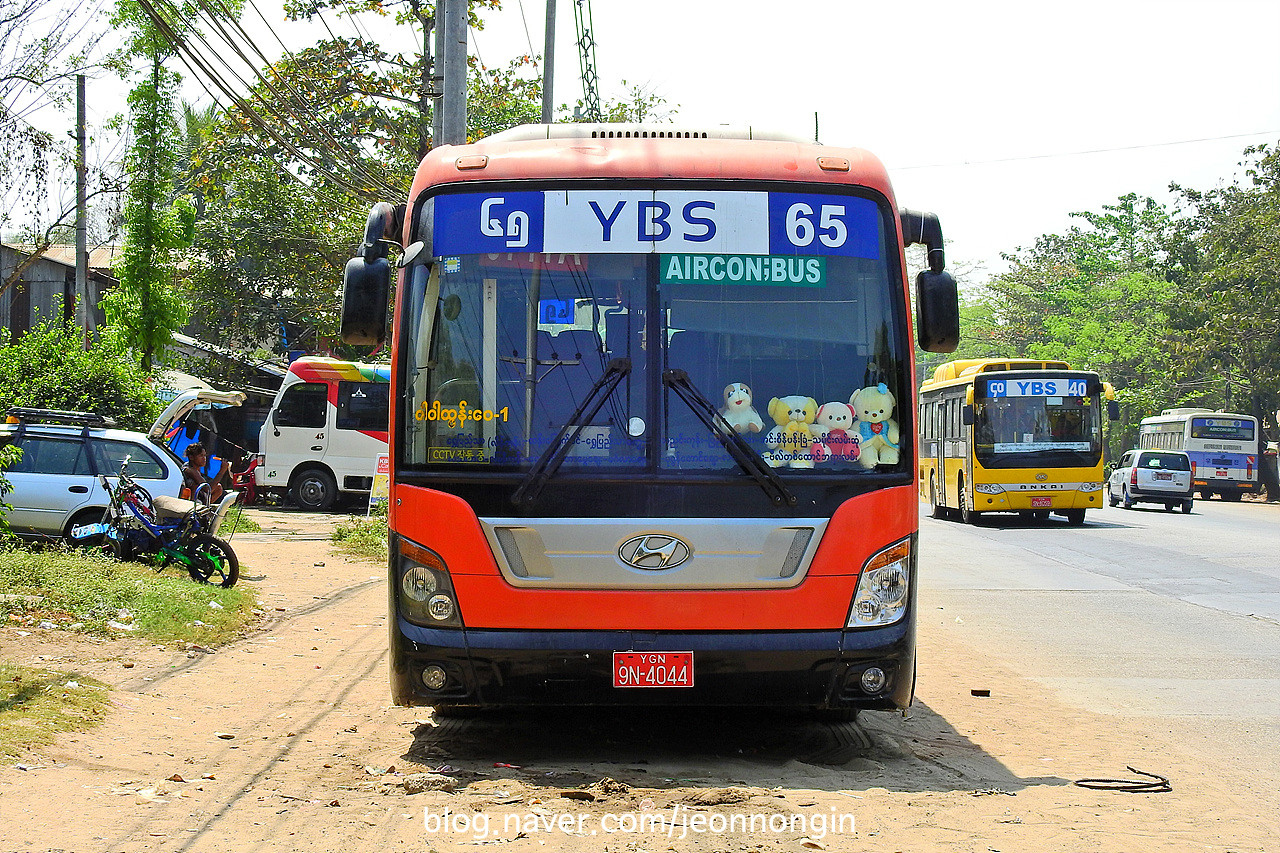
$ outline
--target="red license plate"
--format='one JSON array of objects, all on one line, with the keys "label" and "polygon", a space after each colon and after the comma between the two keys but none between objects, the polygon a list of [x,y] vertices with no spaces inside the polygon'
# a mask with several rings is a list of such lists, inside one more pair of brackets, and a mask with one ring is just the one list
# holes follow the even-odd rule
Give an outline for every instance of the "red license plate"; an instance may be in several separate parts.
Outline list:
[{"label": "red license plate", "polygon": [[1166,472],[1155,472],[1155,479],[1159,481],[1171,481],[1173,478],[1173,474]]},{"label": "red license plate", "polygon": [[693,651],[683,652],[613,652],[613,686],[621,688],[648,687],[692,687],[694,683]]},{"label": "red license plate", "polygon": [[1031,506],[1034,508],[1052,508],[1052,497],[1031,497]]},{"label": "red license plate", "polygon": [[1216,476],[1220,478],[1226,478],[1228,475],[1228,469],[1216,469]]}]

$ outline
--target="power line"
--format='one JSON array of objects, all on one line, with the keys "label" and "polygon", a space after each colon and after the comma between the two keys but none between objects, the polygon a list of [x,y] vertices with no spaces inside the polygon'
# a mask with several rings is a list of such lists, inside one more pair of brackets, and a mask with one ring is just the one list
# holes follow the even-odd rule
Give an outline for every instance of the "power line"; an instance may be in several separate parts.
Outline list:
[{"label": "power line", "polygon": [[1280,135],[1280,131],[1264,131],[1259,132],[1134,145],[1082,150],[1078,151],[1040,154],[981,160],[970,160],[947,163],[926,164],[896,167],[893,171],[901,171],[936,168],[953,168],[959,166],[973,166],[1061,158],[1128,151],[1141,150],[1227,140],[1253,138],[1263,136],[1275,137]]}]

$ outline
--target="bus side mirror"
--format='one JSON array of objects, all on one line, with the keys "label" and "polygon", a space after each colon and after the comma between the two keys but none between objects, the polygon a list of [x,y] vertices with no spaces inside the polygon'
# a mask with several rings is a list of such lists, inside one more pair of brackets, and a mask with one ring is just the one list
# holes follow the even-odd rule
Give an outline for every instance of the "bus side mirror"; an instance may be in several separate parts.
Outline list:
[{"label": "bus side mirror", "polygon": [[966,404],[962,408],[961,413],[961,417],[963,425],[970,426],[975,423],[975,419],[974,406]]},{"label": "bus side mirror", "polygon": [[1106,408],[1108,419],[1111,421],[1118,421],[1120,417],[1118,402],[1115,400],[1111,399],[1106,401]]},{"label": "bus side mirror", "polygon": [[343,340],[348,344],[377,346],[384,341],[387,322],[387,306],[390,284],[390,266],[387,258],[376,258],[371,262],[358,257],[349,260],[344,271],[344,279],[340,333]]},{"label": "bus side mirror", "polygon": [[390,264],[387,258],[388,242],[383,236],[389,232],[394,233],[396,212],[388,203],[378,203],[373,206],[368,217],[363,241],[358,250],[359,255],[348,261],[344,270],[342,309],[340,321],[340,335],[347,344],[376,346],[382,344],[386,337],[387,313],[390,285]]},{"label": "bus side mirror", "polygon": [[956,282],[949,272],[925,270],[918,273],[916,280],[917,336],[920,348],[927,352],[950,353],[956,350],[960,336],[959,325],[958,292]]}]

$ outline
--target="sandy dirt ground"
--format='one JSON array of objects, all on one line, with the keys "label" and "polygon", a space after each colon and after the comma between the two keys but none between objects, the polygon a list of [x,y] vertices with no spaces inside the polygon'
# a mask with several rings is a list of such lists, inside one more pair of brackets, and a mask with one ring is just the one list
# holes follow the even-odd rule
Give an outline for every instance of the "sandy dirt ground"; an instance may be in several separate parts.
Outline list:
[{"label": "sandy dirt ground", "polygon": [[[435,719],[430,709],[390,707],[386,679],[386,592],[382,566],[340,557],[326,541],[333,517],[263,512],[264,533],[235,537],[244,582],[258,590],[264,620],[240,641],[212,652],[152,646],[134,640],[96,641],[57,631],[0,630],[0,657],[94,676],[114,686],[106,723],[92,732],[62,736],[54,746],[0,770],[0,851],[445,851],[481,849],[599,851],[1255,851],[1280,849],[1278,792],[1231,769],[1231,743],[1214,756],[1191,752],[1153,718],[1093,715],[1059,705],[1037,684],[993,663],[990,651],[967,646],[922,590],[917,704],[908,715],[864,714],[859,724],[825,724],[797,717],[731,712],[539,712],[466,719]],[[1170,777],[1172,793],[1127,793],[1084,789],[1073,782],[1086,777],[1135,777],[1125,765]]]}]

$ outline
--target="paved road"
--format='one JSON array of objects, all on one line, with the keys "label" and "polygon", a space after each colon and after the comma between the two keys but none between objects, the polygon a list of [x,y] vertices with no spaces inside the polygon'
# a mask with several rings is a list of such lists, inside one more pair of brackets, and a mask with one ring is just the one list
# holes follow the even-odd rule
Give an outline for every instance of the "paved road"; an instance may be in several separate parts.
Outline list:
[{"label": "paved road", "polygon": [[1091,512],[1085,526],[1073,529],[1057,518],[1040,523],[995,514],[976,527],[921,515],[921,619],[955,619],[971,642],[1053,691],[1060,701],[1093,711],[1148,718],[1158,728],[1225,756],[1275,790],[1280,774],[1280,506],[1198,500],[1191,516],[1154,509],[1106,508]]}]

